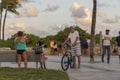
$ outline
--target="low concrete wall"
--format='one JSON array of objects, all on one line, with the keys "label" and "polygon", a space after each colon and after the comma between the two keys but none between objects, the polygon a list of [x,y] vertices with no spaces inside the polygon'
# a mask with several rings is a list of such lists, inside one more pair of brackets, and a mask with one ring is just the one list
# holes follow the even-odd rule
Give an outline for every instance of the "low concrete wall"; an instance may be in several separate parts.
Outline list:
[{"label": "low concrete wall", "polygon": [[[10,50],[12,51],[0,51],[0,62],[16,62],[17,60],[17,54],[15,50]],[[35,55],[34,51],[27,51],[28,59],[29,62],[34,62],[35,60]]]}]

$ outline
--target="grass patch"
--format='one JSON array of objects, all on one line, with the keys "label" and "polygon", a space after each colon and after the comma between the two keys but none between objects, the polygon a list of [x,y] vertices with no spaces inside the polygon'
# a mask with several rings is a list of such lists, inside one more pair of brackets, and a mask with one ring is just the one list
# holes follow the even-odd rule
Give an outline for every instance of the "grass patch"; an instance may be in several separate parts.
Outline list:
[{"label": "grass patch", "polygon": [[20,68],[22,69],[15,68],[11,68],[5,67],[7,68],[0,68],[0,80],[69,80],[69,78],[66,72],[61,71],[57,70],[53,70],[43,69],[30,69]]}]

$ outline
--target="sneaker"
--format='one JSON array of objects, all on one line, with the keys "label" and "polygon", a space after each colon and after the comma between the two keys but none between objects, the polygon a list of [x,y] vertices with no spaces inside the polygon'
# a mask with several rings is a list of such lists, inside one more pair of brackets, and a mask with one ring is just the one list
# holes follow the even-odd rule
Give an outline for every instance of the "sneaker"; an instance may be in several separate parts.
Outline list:
[{"label": "sneaker", "polygon": [[102,63],[104,63],[104,60],[102,60]]}]

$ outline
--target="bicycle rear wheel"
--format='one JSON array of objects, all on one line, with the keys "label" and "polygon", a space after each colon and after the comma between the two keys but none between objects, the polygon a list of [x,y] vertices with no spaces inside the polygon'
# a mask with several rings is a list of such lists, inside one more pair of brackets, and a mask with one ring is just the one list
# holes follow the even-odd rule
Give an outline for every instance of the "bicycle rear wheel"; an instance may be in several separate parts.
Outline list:
[{"label": "bicycle rear wheel", "polygon": [[61,66],[64,71],[67,71],[69,67],[69,58],[68,54],[64,54],[61,60]]}]

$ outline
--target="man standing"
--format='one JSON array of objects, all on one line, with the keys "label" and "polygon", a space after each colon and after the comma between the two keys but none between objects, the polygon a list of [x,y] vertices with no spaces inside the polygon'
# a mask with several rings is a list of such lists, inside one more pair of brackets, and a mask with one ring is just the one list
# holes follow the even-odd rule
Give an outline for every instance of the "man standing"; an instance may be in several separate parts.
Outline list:
[{"label": "man standing", "polygon": [[107,34],[103,35],[102,39],[103,51],[102,58],[102,62],[104,62],[104,56],[106,52],[107,49],[107,62],[109,65],[110,59],[110,52],[111,40],[111,36],[109,34],[110,30],[107,29],[105,32]]},{"label": "man standing", "polygon": [[119,36],[116,37],[116,43],[118,47],[118,51],[119,61],[119,65],[120,63],[120,30],[119,32]]},{"label": "man standing", "polygon": [[75,30],[74,27],[71,26],[70,29],[70,33],[68,37],[65,41],[64,43],[68,41],[70,38],[70,41],[72,45],[71,47],[73,59],[74,64],[74,68],[77,68],[76,65],[76,56],[78,58],[78,69],[80,69],[80,57],[81,53],[80,44],[80,39],[78,31]]}]

